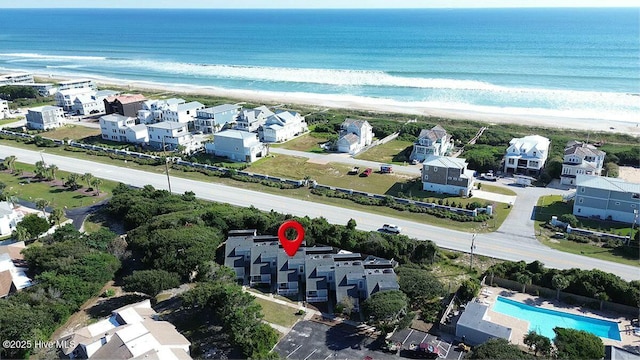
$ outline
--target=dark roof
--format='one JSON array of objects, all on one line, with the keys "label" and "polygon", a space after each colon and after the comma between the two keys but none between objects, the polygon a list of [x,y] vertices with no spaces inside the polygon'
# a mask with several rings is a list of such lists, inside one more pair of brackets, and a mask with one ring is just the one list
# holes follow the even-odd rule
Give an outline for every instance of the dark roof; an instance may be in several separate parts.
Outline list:
[{"label": "dark roof", "polygon": [[424,129],[419,133],[418,139],[420,139],[426,137],[433,141],[435,141],[441,138],[446,138],[447,134],[446,130],[439,125],[435,125],[432,129],[428,130]]},{"label": "dark roof", "polygon": [[7,270],[0,272],[0,297],[4,297],[10,293],[12,288],[13,282],[10,270]]}]

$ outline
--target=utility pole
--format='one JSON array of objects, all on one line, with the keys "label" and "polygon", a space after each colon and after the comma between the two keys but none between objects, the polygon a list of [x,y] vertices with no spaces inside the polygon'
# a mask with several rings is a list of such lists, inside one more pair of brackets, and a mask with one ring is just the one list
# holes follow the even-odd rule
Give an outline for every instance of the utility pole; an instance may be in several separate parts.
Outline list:
[{"label": "utility pole", "polygon": [[475,231],[472,236],[472,241],[470,249],[470,265],[469,269],[470,271],[472,270],[473,262],[473,256],[475,248],[475,241],[477,234]]},{"label": "utility pole", "polygon": [[167,178],[168,184],[168,189],[170,193],[171,195],[172,193],[170,181],[169,169],[168,164],[169,160],[166,155],[166,150],[165,139],[166,135],[163,135],[162,139],[163,153],[164,151],[165,161],[165,170]]}]

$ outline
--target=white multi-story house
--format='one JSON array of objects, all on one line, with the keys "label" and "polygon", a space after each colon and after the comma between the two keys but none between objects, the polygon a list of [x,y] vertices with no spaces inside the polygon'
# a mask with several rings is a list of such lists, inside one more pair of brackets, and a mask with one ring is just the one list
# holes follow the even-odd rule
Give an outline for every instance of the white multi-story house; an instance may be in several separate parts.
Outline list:
[{"label": "white multi-story house", "polygon": [[206,143],[205,148],[206,152],[235,161],[251,163],[268,154],[267,146],[259,141],[257,134],[238,130],[225,130],[215,134],[213,143]]},{"label": "white multi-story house", "polygon": [[188,130],[188,125],[184,123],[164,121],[154,124],[147,125],[149,136],[149,145],[157,149],[172,150],[176,150],[179,146],[183,146],[186,152],[192,152],[202,147],[201,143],[197,142]]},{"label": "white multi-story house", "polygon": [[511,140],[504,159],[504,172],[527,175],[539,175],[544,166],[548,156],[550,141],[549,139],[538,135],[531,135],[521,138],[515,138]]},{"label": "white multi-story house", "polygon": [[423,190],[456,195],[461,196],[469,196],[474,183],[473,171],[467,168],[468,164],[465,159],[441,156],[430,155],[423,163],[422,176]]},{"label": "white multi-story house", "polygon": [[194,102],[184,103],[170,106],[169,109],[163,111],[163,121],[168,122],[175,122],[183,124],[187,124],[189,130],[193,130],[195,127],[195,119],[198,111],[205,108],[205,106],[199,102],[195,101]]},{"label": "white multi-story house", "polygon": [[164,121],[164,112],[172,109],[177,110],[177,105],[186,103],[185,99],[177,98],[169,98],[171,99],[159,100],[150,100],[144,101],[141,105],[141,109],[138,111],[137,116],[140,122],[144,124],[151,124]]},{"label": "white multi-story house", "polygon": [[197,116],[195,122],[195,130],[205,133],[215,133],[235,122],[238,116],[238,113],[240,106],[232,104],[223,104],[217,106],[201,109],[197,111]]},{"label": "white multi-story house", "polygon": [[93,90],[97,90],[97,88],[93,81],[88,79],[76,79],[74,80],[62,81],[58,83],[58,90],[64,90],[84,88],[88,88]]},{"label": "white multi-story house", "polygon": [[0,86],[5,85],[11,85],[25,83],[34,83],[34,79],[32,74],[26,73],[12,73],[8,74],[0,75]]},{"label": "white multi-story house", "polygon": [[54,98],[57,106],[62,107],[66,111],[71,110],[74,104],[74,100],[78,97],[95,95],[96,92],[91,88],[75,88],[71,89],[61,90],[55,93]]},{"label": "white multi-story house", "polygon": [[0,236],[6,236],[11,234],[16,227],[18,223],[22,220],[23,216],[22,212],[16,211],[13,205],[10,202],[4,201],[0,203]]},{"label": "white multi-story house", "polygon": [[149,142],[149,137],[146,126],[142,124],[136,125],[135,122],[135,118],[123,116],[119,114],[111,114],[100,117],[101,137],[106,140],[137,144],[143,144]]},{"label": "white multi-story house", "polygon": [[595,146],[577,141],[569,141],[564,151],[564,156],[561,175],[560,179],[562,184],[569,185],[575,185],[576,176],[580,174],[591,175],[601,175],[602,170],[606,153],[596,148]]},{"label": "white multi-story house", "polygon": [[0,113],[7,112],[9,111],[9,107],[8,102],[9,101],[0,99]]},{"label": "white multi-story house", "polygon": [[638,212],[640,209],[640,184],[628,182],[617,178],[611,178],[600,176],[578,174],[576,177],[576,192],[573,209],[573,214],[577,216],[588,217],[595,217],[599,219],[617,221],[623,222],[631,224],[638,221]]},{"label": "white multi-story house", "polygon": [[242,110],[238,116],[236,124],[236,129],[239,130],[253,132],[257,132],[261,126],[265,125],[268,117],[269,117],[275,114],[265,106],[261,106],[254,109],[246,109]]},{"label": "white multi-story house", "polygon": [[339,139],[337,141],[337,150],[344,153],[355,154],[359,152],[367,146],[371,145],[373,138],[372,126],[368,122],[364,120],[346,119],[341,125],[341,131]]},{"label": "white multi-story house", "polygon": [[118,95],[119,93],[115,91],[107,90],[98,91],[91,95],[87,94],[77,96],[74,100],[71,110],[76,112],[77,114],[84,115],[96,114],[105,112],[104,101],[103,101],[106,97]]},{"label": "white multi-story house", "polygon": [[289,140],[294,137],[309,130],[304,118],[299,113],[285,110],[280,110],[268,117],[265,123],[262,127],[262,140],[265,142],[281,142]]},{"label": "white multi-story house", "polygon": [[63,125],[64,119],[64,113],[62,108],[54,106],[43,106],[40,107],[29,109],[26,117],[27,123],[27,127],[31,129],[46,130],[56,128]]},{"label": "white multi-story house", "polygon": [[454,146],[452,137],[439,124],[429,130],[425,129],[421,130],[417,140],[415,141],[412,152],[410,156],[410,160],[423,161],[430,155],[439,156],[444,156],[448,155]]}]

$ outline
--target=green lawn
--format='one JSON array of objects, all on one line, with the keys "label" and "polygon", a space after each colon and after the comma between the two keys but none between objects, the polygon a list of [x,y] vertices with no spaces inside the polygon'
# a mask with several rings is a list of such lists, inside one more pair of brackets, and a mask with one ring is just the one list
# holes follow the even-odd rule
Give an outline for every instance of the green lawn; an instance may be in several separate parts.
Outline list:
[{"label": "green lawn", "polygon": [[399,182],[404,182],[410,179],[409,177],[395,174],[381,174],[374,171],[369,177],[361,177],[358,175],[347,175],[352,166],[334,163],[325,164],[317,164],[309,162],[307,158],[290,156],[279,154],[274,154],[251,165],[246,171],[270,175],[270,176],[283,177],[294,179],[303,179],[307,176],[315,180],[320,184],[380,194],[384,194]]},{"label": "green lawn", "polygon": [[[5,192],[13,196],[29,201],[33,201],[40,198],[49,201],[51,206],[57,208],[71,208],[83,206],[87,206],[100,201],[110,196],[111,192],[116,185],[116,182],[106,181],[100,186],[100,196],[94,196],[94,192],[85,192],[86,183],[83,188],[76,191],[71,191],[66,189],[59,185],[46,181],[38,182],[34,181],[29,177],[35,166],[21,163],[16,163],[16,168],[24,171],[24,175],[11,174],[7,171],[0,172],[0,181],[6,184]],[[58,171],[56,175],[59,184],[61,179],[66,178],[69,173],[64,171]]]},{"label": "green lawn", "polygon": [[403,151],[414,144],[409,141],[395,139],[384,144],[373,147],[366,151],[356,156],[357,159],[396,164],[403,164],[410,160],[404,155]]},{"label": "green lawn", "polygon": [[480,190],[504,195],[515,196],[517,195],[514,191],[505,187],[493,185],[485,184],[487,183],[482,183]]},{"label": "green lawn", "polygon": [[4,119],[0,120],[0,126],[2,126],[16,122],[20,120],[20,118],[11,118],[7,119]]},{"label": "green lawn", "polygon": [[294,139],[281,144],[273,144],[270,146],[293,150],[320,153],[324,153],[324,150],[320,148],[320,145],[325,143],[328,141],[328,137],[324,134],[311,132],[298,137]]},{"label": "green lawn", "polygon": [[100,128],[91,128],[83,126],[75,125],[66,125],[61,127],[51,130],[41,134],[41,136],[55,139],[62,140],[66,138],[74,140],[80,140],[89,137],[96,136],[100,136],[101,132]]},{"label": "green lawn", "polygon": [[[535,219],[535,227],[540,241],[546,245],[557,250],[613,262],[629,265],[640,266],[637,259],[630,259],[620,255],[613,249],[601,247],[594,244],[585,244],[567,240],[558,240],[550,238],[555,233],[541,226],[550,219],[554,215],[559,216],[563,214],[572,213],[572,206],[570,202],[566,203],[562,201],[562,197],[558,195],[540,197],[536,206]],[[630,232],[630,228],[627,224],[578,218],[581,223],[580,227],[593,229],[605,232],[627,234]]]},{"label": "green lawn", "polygon": [[264,320],[268,322],[272,323],[286,327],[291,327],[303,316],[295,315],[297,310],[292,307],[287,306],[279,304],[260,298],[255,297],[255,301],[262,307],[262,312],[264,315]]}]

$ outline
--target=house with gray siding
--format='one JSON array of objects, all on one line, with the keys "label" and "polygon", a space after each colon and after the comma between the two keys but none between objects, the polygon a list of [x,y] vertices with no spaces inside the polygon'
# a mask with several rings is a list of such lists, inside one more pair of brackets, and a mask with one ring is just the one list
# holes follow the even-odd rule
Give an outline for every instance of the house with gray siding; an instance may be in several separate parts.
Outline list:
[{"label": "house with gray siding", "polygon": [[305,298],[308,303],[324,303],[333,298],[338,303],[343,302],[350,298],[357,312],[361,303],[373,294],[379,291],[400,289],[394,269],[396,262],[371,256],[364,256],[358,253],[336,254],[332,247],[307,247],[303,244],[292,258],[285,253],[276,236],[265,235],[261,236],[254,230],[231,230],[225,246],[225,265],[235,270],[237,282],[245,285],[269,287],[272,291],[285,296],[296,296]]},{"label": "house with gray siding", "polygon": [[258,140],[257,134],[238,130],[225,130],[215,134],[213,142],[205,143],[205,151],[210,154],[214,154],[215,156],[224,157],[234,161],[251,163],[268,154],[268,148]]},{"label": "house with gray siding", "polygon": [[576,193],[573,208],[573,214],[577,216],[624,222],[629,224],[633,223],[640,206],[640,184],[628,182],[621,179],[590,175],[579,175],[576,176]]},{"label": "house with gray siding", "polygon": [[261,106],[254,109],[244,109],[239,113],[236,124],[236,129],[239,130],[253,132],[257,132],[261,126],[265,125],[267,118],[274,115],[272,111],[265,106]]},{"label": "house with gray siding", "polygon": [[465,159],[441,156],[429,155],[423,163],[422,174],[423,190],[449,194],[460,196],[469,196],[474,183],[474,178],[472,170],[467,169],[468,164]]},{"label": "house with gray siding", "polygon": [[230,124],[235,123],[238,116],[238,113],[240,106],[232,104],[223,104],[198,110],[195,121],[195,130],[205,133],[215,133],[221,130]]},{"label": "house with gray siding", "polygon": [[26,115],[27,126],[29,129],[46,130],[56,128],[62,126],[64,122],[64,113],[62,107],[52,106],[43,106],[29,109]]},{"label": "house with gray siding", "polygon": [[439,156],[445,156],[449,154],[454,147],[453,139],[441,125],[437,125],[428,130],[426,129],[421,130],[419,135],[413,146],[412,152],[410,156],[410,160],[424,161],[428,157],[432,155]]}]

